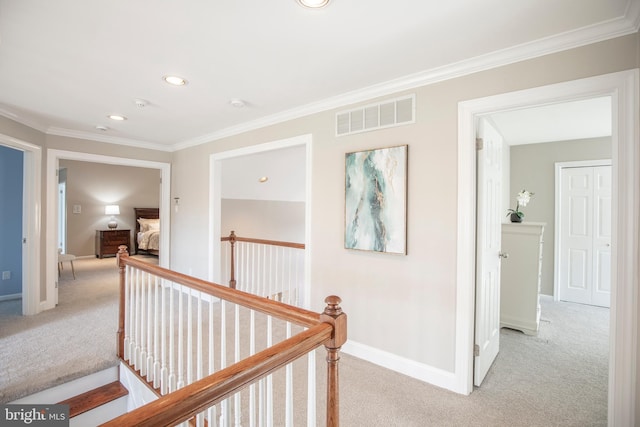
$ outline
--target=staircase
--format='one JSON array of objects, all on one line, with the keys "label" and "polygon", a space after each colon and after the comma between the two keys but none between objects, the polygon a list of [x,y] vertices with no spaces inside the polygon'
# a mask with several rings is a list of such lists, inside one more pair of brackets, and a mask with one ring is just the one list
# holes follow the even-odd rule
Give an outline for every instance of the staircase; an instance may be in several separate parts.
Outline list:
[{"label": "staircase", "polygon": [[127,412],[129,400],[129,391],[120,381],[118,367],[114,367],[96,373],[11,402],[13,404],[43,404],[55,402],[69,405],[70,426],[85,427],[96,426]]},{"label": "staircase", "polygon": [[115,413],[120,414],[126,412],[126,397],[129,392],[119,381],[114,381],[60,402],[58,403],[69,405],[70,426],[76,425],[81,426],[88,426],[112,419]]}]

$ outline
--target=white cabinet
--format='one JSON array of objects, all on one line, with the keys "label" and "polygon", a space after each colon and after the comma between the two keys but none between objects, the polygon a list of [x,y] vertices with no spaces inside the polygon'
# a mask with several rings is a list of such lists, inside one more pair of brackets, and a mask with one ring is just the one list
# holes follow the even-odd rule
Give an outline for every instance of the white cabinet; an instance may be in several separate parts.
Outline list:
[{"label": "white cabinet", "polygon": [[508,254],[507,258],[503,258],[501,266],[501,281],[500,326],[518,330],[530,335],[536,334],[539,326],[540,312],[539,298],[542,263],[543,234],[545,223],[523,222],[502,224],[502,244],[501,249],[503,254]]}]

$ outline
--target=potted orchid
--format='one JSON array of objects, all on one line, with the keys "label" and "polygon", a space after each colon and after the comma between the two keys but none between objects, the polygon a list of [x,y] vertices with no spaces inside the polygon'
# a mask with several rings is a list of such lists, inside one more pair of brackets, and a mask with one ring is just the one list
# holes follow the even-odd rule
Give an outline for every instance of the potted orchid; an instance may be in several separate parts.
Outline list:
[{"label": "potted orchid", "polygon": [[508,209],[507,217],[510,217],[510,221],[513,222],[518,223],[522,222],[522,218],[524,217],[524,213],[520,209],[521,207],[525,207],[529,202],[534,193],[523,189],[521,192],[519,192],[516,199],[517,203],[515,209]]}]

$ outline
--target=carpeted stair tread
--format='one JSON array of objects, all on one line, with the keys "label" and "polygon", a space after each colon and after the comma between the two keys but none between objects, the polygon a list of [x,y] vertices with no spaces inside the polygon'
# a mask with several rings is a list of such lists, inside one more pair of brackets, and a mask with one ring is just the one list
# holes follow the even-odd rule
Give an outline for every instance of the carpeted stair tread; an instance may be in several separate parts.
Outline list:
[{"label": "carpeted stair tread", "polygon": [[127,395],[129,392],[119,381],[115,381],[110,383],[65,400],[58,403],[69,405],[69,417],[71,418]]}]

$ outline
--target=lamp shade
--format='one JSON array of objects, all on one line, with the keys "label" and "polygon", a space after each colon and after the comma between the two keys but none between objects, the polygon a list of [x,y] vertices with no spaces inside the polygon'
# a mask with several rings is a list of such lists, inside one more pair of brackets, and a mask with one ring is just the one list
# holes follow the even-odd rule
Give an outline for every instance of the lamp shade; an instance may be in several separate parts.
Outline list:
[{"label": "lamp shade", "polygon": [[106,205],[105,208],[105,215],[118,215],[120,214],[119,205]]}]

